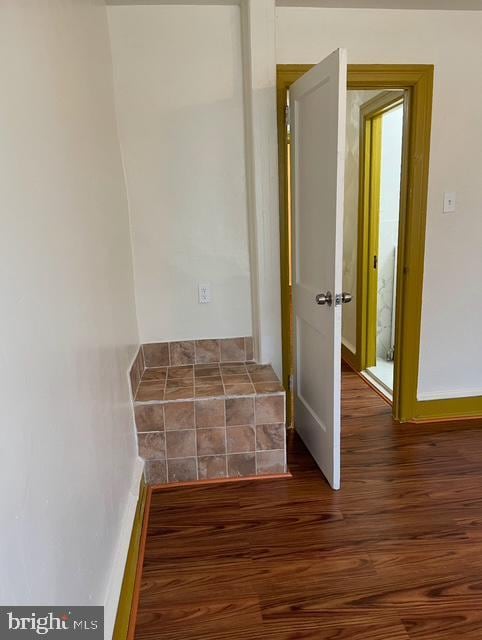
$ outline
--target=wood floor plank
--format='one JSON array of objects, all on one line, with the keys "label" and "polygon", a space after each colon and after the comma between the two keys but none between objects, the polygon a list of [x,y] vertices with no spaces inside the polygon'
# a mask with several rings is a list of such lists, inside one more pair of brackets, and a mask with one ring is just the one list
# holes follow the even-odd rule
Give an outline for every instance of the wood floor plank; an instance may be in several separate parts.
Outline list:
[{"label": "wood floor plank", "polygon": [[458,640],[459,638],[465,640],[480,640],[481,636],[482,622],[482,611],[462,609],[461,611],[453,610],[449,612],[439,611],[435,613],[419,615],[411,613],[404,616],[402,621],[409,635],[412,640]]},{"label": "wood floor plank", "polygon": [[289,434],[288,462],[293,478],[285,479],[169,488],[154,494],[152,498],[135,637],[141,640],[482,640],[482,479],[482,421],[399,426],[391,421],[390,407],[354,373],[343,368],[342,489],[333,493],[296,434]]}]

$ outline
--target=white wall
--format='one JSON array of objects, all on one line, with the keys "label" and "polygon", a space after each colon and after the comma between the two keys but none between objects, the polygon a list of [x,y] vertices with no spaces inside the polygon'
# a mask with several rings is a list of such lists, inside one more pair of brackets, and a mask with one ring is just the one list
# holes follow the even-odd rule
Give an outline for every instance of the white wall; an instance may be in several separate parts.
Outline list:
[{"label": "white wall", "polygon": [[135,318],[126,197],[114,115],[111,65],[105,9],[95,0],[29,1],[3,0],[0,10],[0,132],[1,253],[0,287],[1,297],[0,332],[2,336],[0,370],[1,405],[0,520],[0,601],[4,604],[103,604],[107,597],[112,568],[122,570],[122,557],[113,566],[137,460],[126,372],[138,340]]},{"label": "white wall", "polygon": [[241,4],[241,23],[244,94],[244,109],[248,205],[252,314],[254,357],[259,363],[271,363],[278,376],[282,375],[280,243],[277,129],[276,98],[276,57],[275,0],[244,0]]},{"label": "white wall", "polygon": [[360,105],[377,95],[378,91],[354,90],[348,90],[347,95],[346,124],[345,175],[344,205],[343,242],[343,290],[352,293],[352,303],[343,306],[342,340],[345,345],[351,352],[356,353],[356,317],[357,295],[357,258],[358,224],[359,164],[360,129]]},{"label": "white wall", "polygon": [[397,253],[400,205],[401,167],[403,130],[403,106],[400,106],[382,115],[382,135],[379,224],[377,312],[377,356],[386,359],[388,353],[393,346],[394,305],[395,261]]},{"label": "white wall", "polygon": [[[330,9],[278,7],[277,12],[277,63],[316,63],[338,47],[347,47],[350,63],[434,63],[436,71],[435,80],[424,289],[419,397],[425,398],[452,395],[482,395],[482,342],[479,335],[482,322],[482,297],[477,295],[482,277],[482,183],[479,176],[482,163],[482,129],[480,121],[482,48],[479,43],[482,30],[482,12]],[[453,215],[442,215],[443,194],[445,190],[458,192],[458,212]],[[453,292],[453,297],[448,301],[446,292]],[[470,86],[470,100],[466,95]]]},{"label": "white wall", "polygon": [[[151,341],[251,335],[251,312],[247,225],[247,207],[244,138],[240,14],[239,7],[205,6],[113,6],[108,9],[114,64],[115,86],[121,140],[131,209],[137,308],[141,341]],[[207,305],[198,305],[197,288],[199,282],[211,282],[213,302]]]}]

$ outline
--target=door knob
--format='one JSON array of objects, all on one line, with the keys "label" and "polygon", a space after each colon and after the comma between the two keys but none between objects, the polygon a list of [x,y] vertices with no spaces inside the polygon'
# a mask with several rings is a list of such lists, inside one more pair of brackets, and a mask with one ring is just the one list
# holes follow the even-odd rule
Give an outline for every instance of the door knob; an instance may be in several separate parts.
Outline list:
[{"label": "door knob", "polygon": [[352,294],[347,292],[342,292],[341,297],[341,302],[344,303],[349,303],[352,299]]},{"label": "door knob", "polygon": [[315,300],[318,305],[324,305],[326,304],[331,307],[333,299],[332,294],[329,290],[326,294],[322,293],[317,294]]}]

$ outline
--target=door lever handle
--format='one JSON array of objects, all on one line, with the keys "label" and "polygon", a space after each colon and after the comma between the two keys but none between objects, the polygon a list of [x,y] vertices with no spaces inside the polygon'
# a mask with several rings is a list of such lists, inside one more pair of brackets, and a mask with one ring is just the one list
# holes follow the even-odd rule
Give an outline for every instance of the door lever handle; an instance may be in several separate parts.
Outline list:
[{"label": "door lever handle", "polygon": [[331,306],[333,301],[333,297],[331,292],[329,291],[325,294],[326,293],[321,293],[317,294],[315,298],[316,304],[321,305],[326,305]]}]

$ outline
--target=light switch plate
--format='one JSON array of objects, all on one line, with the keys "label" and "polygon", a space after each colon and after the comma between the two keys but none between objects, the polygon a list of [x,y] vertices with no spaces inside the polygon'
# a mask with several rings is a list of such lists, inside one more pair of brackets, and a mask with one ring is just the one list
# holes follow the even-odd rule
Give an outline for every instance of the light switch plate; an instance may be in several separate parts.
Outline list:
[{"label": "light switch plate", "polygon": [[211,302],[211,288],[210,283],[199,283],[198,287],[199,303],[200,304],[207,304]]},{"label": "light switch plate", "polygon": [[445,192],[444,195],[444,203],[443,212],[446,213],[452,213],[456,211],[456,192]]}]

